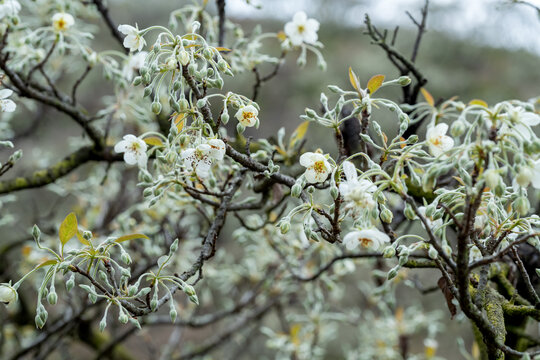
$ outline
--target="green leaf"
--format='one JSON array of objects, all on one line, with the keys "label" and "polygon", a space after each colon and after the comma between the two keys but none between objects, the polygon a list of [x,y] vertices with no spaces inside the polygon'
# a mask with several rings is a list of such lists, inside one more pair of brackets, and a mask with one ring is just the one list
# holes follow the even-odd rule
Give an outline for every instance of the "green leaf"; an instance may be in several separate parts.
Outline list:
[{"label": "green leaf", "polygon": [[77,226],[77,219],[75,214],[72,212],[68,214],[61,224],[59,230],[59,238],[63,246],[74,236],[75,236],[78,230]]},{"label": "green leaf", "polygon": [[488,104],[484,101],[479,99],[474,99],[469,102],[469,105],[477,105],[488,108]]},{"label": "green leaf", "polygon": [[132,234],[130,235],[125,235],[120,237],[115,241],[118,243],[130,240],[143,238],[145,239],[149,239],[146,235],[142,234]]},{"label": "green leaf", "polygon": [[58,261],[54,259],[50,259],[43,262],[36,267],[36,269],[47,266],[56,264]]},{"label": "green leaf", "polygon": [[434,101],[433,97],[426,89],[422,88],[420,88],[420,90],[427,103],[431,106],[434,107]]},{"label": "green leaf", "polygon": [[359,93],[360,93],[360,82],[358,78],[350,66],[349,68],[349,79],[351,84],[355,90]]},{"label": "green leaf", "polygon": [[297,127],[293,133],[290,140],[290,147],[293,147],[297,142],[302,140],[304,138],[309,126],[309,121],[305,121]]},{"label": "green leaf", "polygon": [[368,82],[367,87],[369,91],[370,94],[372,94],[376,92],[382,85],[384,81],[385,77],[384,75],[374,75]]},{"label": "green leaf", "polygon": [[155,136],[151,136],[153,137],[150,137],[143,139],[146,144],[153,146],[163,146],[163,143],[161,139]]}]

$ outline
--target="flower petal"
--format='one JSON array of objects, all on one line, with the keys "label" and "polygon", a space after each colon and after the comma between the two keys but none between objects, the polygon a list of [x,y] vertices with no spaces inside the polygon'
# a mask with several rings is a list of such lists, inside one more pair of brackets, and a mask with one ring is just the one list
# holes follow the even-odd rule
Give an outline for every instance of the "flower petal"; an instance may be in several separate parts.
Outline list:
[{"label": "flower petal", "polygon": [[0,91],[0,99],[4,99],[12,95],[13,91],[10,89],[3,89],[1,90]]}]

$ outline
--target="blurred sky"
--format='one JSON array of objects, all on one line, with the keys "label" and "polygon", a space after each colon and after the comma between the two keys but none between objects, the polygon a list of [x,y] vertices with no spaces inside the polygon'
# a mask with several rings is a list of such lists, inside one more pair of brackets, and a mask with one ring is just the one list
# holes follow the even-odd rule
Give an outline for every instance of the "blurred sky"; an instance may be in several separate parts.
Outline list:
[{"label": "blurred sky", "polygon": [[[511,49],[522,49],[540,55],[540,14],[532,7],[522,4],[513,4],[511,0],[431,0],[430,5],[430,13],[428,17],[428,29],[445,32],[458,39],[467,39],[480,44]],[[229,16],[239,19],[275,18],[286,22],[296,11],[303,10],[311,17],[317,18],[321,22],[337,22],[354,28],[363,25],[364,14],[368,13],[376,25],[388,27],[398,25],[411,28],[412,23],[405,13],[406,9],[417,17],[425,0],[249,0],[255,6],[247,5],[245,0],[228,0],[227,4]],[[527,0],[530,4],[540,7],[540,0]]]}]

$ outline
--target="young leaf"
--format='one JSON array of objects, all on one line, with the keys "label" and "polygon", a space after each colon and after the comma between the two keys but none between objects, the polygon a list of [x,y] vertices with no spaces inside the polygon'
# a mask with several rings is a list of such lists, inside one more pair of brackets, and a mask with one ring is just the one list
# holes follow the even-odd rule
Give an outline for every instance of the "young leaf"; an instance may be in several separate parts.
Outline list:
[{"label": "young leaf", "polygon": [[215,49],[220,52],[229,52],[233,50],[223,47],[216,47]]},{"label": "young leaf", "polygon": [[376,92],[381,86],[385,78],[385,76],[383,75],[376,75],[372,77],[368,82],[367,88],[368,88],[370,94],[372,94]]},{"label": "young leaf", "polygon": [[434,100],[432,96],[426,89],[422,88],[420,90],[427,103],[431,106],[434,107]]},{"label": "young leaf", "polygon": [[76,236],[79,241],[83,244],[89,246],[92,244],[82,236],[82,232],[78,229],[77,228]]},{"label": "young leaf", "polygon": [[120,237],[115,241],[118,243],[130,240],[143,238],[145,239],[149,239],[146,235],[142,234],[132,234],[130,235],[125,235]]},{"label": "young leaf", "polygon": [[360,93],[360,82],[358,78],[350,66],[349,69],[349,79],[351,84],[356,91]]},{"label": "young leaf", "polygon": [[78,228],[76,216],[72,211],[70,214],[68,214],[61,224],[59,230],[59,238],[62,244],[62,246],[66,244],[72,237],[76,235]]},{"label": "young leaf", "polygon": [[181,132],[184,126],[184,123],[185,113],[179,113],[174,119],[178,132],[179,133]]},{"label": "young leaf", "polygon": [[309,121],[305,121],[299,125],[295,130],[292,135],[290,141],[290,147],[293,147],[297,142],[302,140],[304,137],[308,129],[309,125]]},{"label": "young leaf", "polygon": [[488,108],[488,104],[484,101],[479,99],[474,99],[469,102],[469,105],[477,105]]},{"label": "young leaf", "polygon": [[47,266],[56,264],[58,261],[54,259],[49,259],[51,260],[47,260],[39,264],[36,268],[36,269]]},{"label": "young leaf", "polygon": [[146,144],[154,146],[163,146],[163,143],[161,139],[157,137],[153,136],[151,137],[145,138],[144,141]]}]

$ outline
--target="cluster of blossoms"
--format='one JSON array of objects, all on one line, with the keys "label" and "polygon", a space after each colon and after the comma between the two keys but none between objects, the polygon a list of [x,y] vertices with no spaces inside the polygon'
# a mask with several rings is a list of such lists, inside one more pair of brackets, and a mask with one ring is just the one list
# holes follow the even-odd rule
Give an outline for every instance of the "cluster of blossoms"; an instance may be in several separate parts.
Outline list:
[{"label": "cluster of blossoms", "polygon": [[[286,357],[313,358],[325,356],[320,340],[329,343],[336,332],[328,323],[350,321],[348,314],[328,311],[326,297],[341,300],[345,292],[343,277],[354,272],[358,246],[362,255],[387,258],[396,265],[373,272],[377,285],[362,293],[374,304],[396,303],[392,296],[398,282],[407,282],[405,267],[415,267],[409,256],[420,257],[422,266],[455,268],[456,242],[449,228],[460,229],[465,219],[475,240],[466,245],[471,273],[482,259],[502,257],[512,244],[525,241],[538,248],[539,217],[531,213],[530,190],[540,188],[540,143],[534,129],[540,122],[535,104],[510,100],[491,106],[478,101],[467,104],[451,99],[436,106],[423,89],[426,101],[408,108],[375,94],[386,86],[408,86],[412,80],[406,76],[386,81],[383,75],[374,75],[363,88],[351,68],[349,74],[352,90],[329,86],[338,99],[332,107],[325,93],[320,96],[322,113],[307,108],[302,123],[287,141],[282,129],[275,139],[246,140],[242,135],[246,128],[259,128],[261,109],[254,98],[223,90],[225,79],[236,71],[253,71],[261,81],[257,66],[264,62],[276,64],[276,73],[282,59],[259,54],[262,39],[278,39],[284,53],[299,50],[298,64],[305,65],[308,50],[324,65],[318,40],[319,23],[301,11],[277,34],[252,34],[252,42],[237,33],[238,46],[230,50],[216,44],[216,22],[198,6],[175,12],[175,19],[190,19],[184,34],[158,25],[142,29],[127,24],[118,27],[126,53],[114,51],[94,52],[82,39],[90,39],[75,26],[75,18],[66,12],[54,13],[51,24],[27,35],[24,42],[41,32],[55,45],[16,69],[33,69],[53,53],[57,44],[67,56],[80,55],[87,63],[87,72],[99,64],[105,77],[113,83],[115,96],[95,117],[80,116],[88,129],[96,120],[116,135],[131,131],[113,147],[128,165],[136,165],[144,202],[129,205],[114,224],[106,223],[99,200],[80,194],[87,184],[63,192],[77,195],[86,220],[97,229],[114,229],[116,235],[106,238],[80,228],[73,212],[60,225],[57,239],[46,235],[46,244],[37,225],[33,230],[35,249],[49,256],[14,285],[0,283],[0,303],[15,303],[20,282],[39,269],[47,270],[38,293],[35,323],[41,329],[49,318],[43,299],[53,306],[58,300],[55,285],[60,273],[69,274],[65,285],[69,292],[77,281],[93,303],[102,298],[106,304],[99,330],[104,331],[110,307],[118,308],[118,322],[139,325],[138,317],[152,313],[168,302],[170,319],[174,322],[179,313],[172,295],[181,289],[191,303],[198,304],[199,296],[187,281],[196,274],[205,275],[219,285],[200,298],[227,307],[232,287],[255,286],[259,290],[240,301],[257,305],[267,300],[269,310],[282,297],[283,304],[299,302],[305,313],[290,317],[296,322],[285,335],[268,328],[262,331],[269,339],[266,344]],[[437,343],[432,339],[439,328],[427,326],[437,317],[422,317],[417,308],[409,315],[382,305],[377,310],[384,314],[374,330],[386,334],[382,346],[366,353],[364,358],[395,357],[398,337],[427,330],[426,350],[432,358]],[[320,148],[313,152],[301,150],[309,122],[323,126],[337,138],[339,155],[333,158]],[[221,254],[216,243],[229,211],[241,225],[234,232],[234,239],[242,244],[242,259]],[[342,132],[345,121],[360,123],[361,150],[347,155]],[[122,171],[109,168],[87,180],[105,198],[115,199],[101,182],[114,176],[119,189]],[[372,114],[373,107],[387,110],[395,115],[397,128],[385,129]],[[141,249],[143,254],[136,259],[147,265],[148,256],[156,256],[157,262],[136,276],[131,276],[132,254]],[[0,90],[0,109],[6,113],[15,111],[10,89]],[[150,238],[142,232],[124,236],[133,226],[160,239],[130,248],[125,241]],[[6,0],[0,6],[0,17],[18,15],[20,3]],[[399,228],[407,220],[422,223],[422,237]],[[408,134],[409,125],[427,119],[425,135]],[[230,109],[237,122],[233,136],[227,126]],[[186,233],[181,255],[177,255],[180,241],[171,235]],[[158,32],[155,43],[146,49],[149,32]],[[94,142],[101,152],[108,138]],[[474,196],[479,199],[472,211],[469,202]],[[369,313],[361,317],[369,323],[375,322]],[[68,113],[78,112],[77,106],[69,106]],[[207,264],[216,253],[217,264]],[[77,104],[74,89],[71,104]],[[78,247],[68,241],[77,238]],[[307,296],[295,296],[304,290]]]}]

